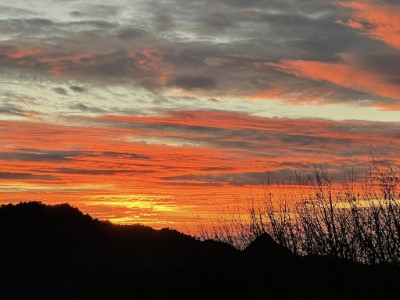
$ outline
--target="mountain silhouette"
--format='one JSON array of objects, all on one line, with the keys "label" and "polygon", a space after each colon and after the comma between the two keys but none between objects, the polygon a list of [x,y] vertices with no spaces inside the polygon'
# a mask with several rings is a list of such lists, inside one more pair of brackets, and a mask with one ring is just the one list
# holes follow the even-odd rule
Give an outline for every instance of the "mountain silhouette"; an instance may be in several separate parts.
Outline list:
[{"label": "mountain silhouette", "polygon": [[267,234],[260,235],[246,250],[240,251],[224,243],[213,241],[201,241],[172,229],[155,230],[149,227],[138,225],[117,225],[94,219],[67,204],[50,206],[37,202],[0,206],[1,267],[0,272],[0,299],[178,299],[182,298],[263,299],[353,299],[384,298],[396,293],[400,275],[399,269],[392,266],[368,266],[353,262],[315,256],[303,257],[295,255],[277,243]]}]

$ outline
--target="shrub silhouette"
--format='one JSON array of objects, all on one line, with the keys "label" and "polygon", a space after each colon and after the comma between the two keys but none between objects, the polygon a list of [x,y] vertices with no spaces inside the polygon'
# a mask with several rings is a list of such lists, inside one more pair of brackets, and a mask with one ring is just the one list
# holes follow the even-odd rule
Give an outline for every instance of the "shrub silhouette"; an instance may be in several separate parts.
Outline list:
[{"label": "shrub silhouette", "polygon": [[230,219],[220,220],[211,230],[202,226],[200,236],[204,238],[212,238],[232,244],[239,248],[244,248],[253,240],[264,233],[268,233],[281,245],[300,255],[313,255],[328,256],[355,261],[372,265],[385,263],[400,265],[400,182],[399,169],[386,163],[373,159],[365,176],[359,179],[353,170],[340,184],[333,183],[327,172],[321,168],[315,168],[313,173],[305,177],[296,174],[296,184],[289,186],[281,186],[280,192],[276,193],[268,182],[264,185],[263,199],[257,203],[253,202],[250,208],[248,217],[241,215],[237,215]]}]

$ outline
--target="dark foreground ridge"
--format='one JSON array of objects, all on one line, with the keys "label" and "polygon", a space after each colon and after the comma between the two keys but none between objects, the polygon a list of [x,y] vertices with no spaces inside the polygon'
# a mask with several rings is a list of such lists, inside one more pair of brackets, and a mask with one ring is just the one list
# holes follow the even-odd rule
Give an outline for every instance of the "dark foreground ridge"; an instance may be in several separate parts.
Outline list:
[{"label": "dark foreground ridge", "polygon": [[228,245],[212,241],[201,242],[194,238],[170,229],[155,230],[142,226],[120,226],[95,220],[67,204],[48,206],[36,202],[0,206],[1,262],[0,299],[209,299],[307,299],[375,299],[396,297],[400,280],[400,269],[389,266],[367,266],[351,262],[335,260],[328,257],[299,257],[277,244],[269,235],[262,235],[243,251],[239,251]]}]

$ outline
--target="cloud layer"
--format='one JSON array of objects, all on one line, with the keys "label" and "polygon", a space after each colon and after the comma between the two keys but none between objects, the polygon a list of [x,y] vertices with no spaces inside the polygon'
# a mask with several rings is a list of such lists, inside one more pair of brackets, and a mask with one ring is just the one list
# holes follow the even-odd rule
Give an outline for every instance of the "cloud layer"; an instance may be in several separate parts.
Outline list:
[{"label": "cloud layer", "polygon": [[[312,101],[323,104],[340,102],[361,103],[398,110],[398,91],[399,75],[391,65],[385,65],[386,61],[399,62],[399,42],[398,5],[383,1],[347,1],[338,3],[330,1],[311,1],[301,4],[288,0],[280,1],[216,1],[115,1],[108,6],[92,1],[55,3],[48,7],[40,0],[29,10],[18,0],[12,5],[2,7],[3,17],[0,21],[0,62],[5,68],[19,72],[39,74],[65,79],[91,80],[100,85],[118,83],[128,84],[132,83],[159,94],[176,88],[198,96],[231,96],[250,97],[255,94],[265,96],[264,100],[277,98],[302,103],[309,103],[312,90]],[[284,64],[288,61],[295,61],[328,67],[345,65],[349,69],[330,70],[343,78],[354,77],[358,84],[344,84],[323,76],[299,76],[278,68],[264,68],[265,64]],[[361,83],[365,76],[368,80],[367,86],[385,86],[381,88],[364,88]]]},{"label": "cloud layer", "polygon": [[[118,219],[128,215],[141,215],[142,206],[149,206],[157,212],[152,221],[167,222],[175,214],[175,221],[180,220],[178,215],[184,206],[186,213],[181,218],[186,219],[191,211],[204,212],[216,203],[230,203],[238,192],[242,193],[255,188],[269,175],[275,181],[286,181],[294,177],[295,171],[308,172],[316,165],[329,169],[338,180],[353,167],[363,173],[371,151],[394,163],[400,163],[396,153],[400,146],[400,123],[390,123],[355,121],[340,122],[320,120],[253,117],[241,114],[199,111],[172,111],[163,116],[146,116],[136,117],[113,115],[80,118],[72,117],[66,121],[70,126],[16,121],[0,121],[0,140],[10,142],[1,144],[0,159],[2,170],[0,174],[4,189],[0,197],[16,201],[22,197],[37,200],[48,197],[62,201],[74,201],[77,205],[86,206],[94,201],[100,206],[96,209],[91,208],[92,213],[98,213],[103,206],[115,206],[115,201],[129,205],[133,195],[140,195],[146,200],[113,217]],[[23,187],[23,193],[8,190],[17,186]],[[102,197],[109,200],[99,201]]]},{"label": "cloud layer", "polygon": [[314,163],[326,166],[339,177],[349,168],[365,165],[371,151],[390,161],[398,161],[400,108],[400,5],[394,0],[312,0],[306,1],[284,0],[162,0],[158,1],[120,0],[105,3],[99,0],[67,1],[16,0],[0,6],[0,145],[1,179],[0,202],[26,200],[71,201],[91,212],[119,222],[147,222],[160,225],[190,222],[195,211],[206,212],[215,203],[230,201],[240,189],[252,189],[269,171],[278,180],[287,179],[296,170],[308,170]]}]

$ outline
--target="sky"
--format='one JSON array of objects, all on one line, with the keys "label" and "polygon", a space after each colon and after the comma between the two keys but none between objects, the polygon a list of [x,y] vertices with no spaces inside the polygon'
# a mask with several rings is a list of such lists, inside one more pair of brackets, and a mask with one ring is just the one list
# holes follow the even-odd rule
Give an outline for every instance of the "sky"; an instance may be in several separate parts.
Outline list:
[{"label": "sky", "polygon": [[248,197],[260,190],[262,181],[268,176],[275,181],[288,181],[297,171],[308,173],[315,165],[324,167],[339,181],[352,167],[363,172],[372,154],[392,164],[400,163],[400,2],[396,0],[177,0],[16,0],[0,2],[0,204],[34,200],[49,203],[70,203],[95,217],[118,223],[141,223],[157,227],[185,228],[195,223],[198,218],[210,215],[220,207]]}]

